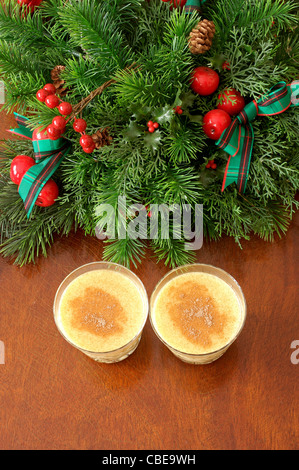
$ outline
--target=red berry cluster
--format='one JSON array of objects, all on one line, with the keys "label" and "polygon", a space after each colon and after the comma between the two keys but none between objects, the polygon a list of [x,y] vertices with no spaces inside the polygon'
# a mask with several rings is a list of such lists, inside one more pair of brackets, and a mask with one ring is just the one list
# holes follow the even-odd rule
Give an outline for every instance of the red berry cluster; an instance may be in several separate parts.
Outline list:
[{"label": "red berry cluster", "polygon": [[[31,167],[35,165],[34,159],[26,155],[17,155],[12,161],[10,169],[10,175],[11,181],[19,186],[21,182],[23,177]],[[48,207],[53,205],[59,194],[59,190],[57,185],[53,179],[49,179],[40,192],[36,201],[35,205],[42,207]]]},{"label": "red berry cluster", "polygon": [[217,168],[217,164],[214,162],[214,158],[213,160],[210,160],[206,166],[207,169],[210,168],[215,170]]},{"label": "red berry cluster", "polygon": [[62,101],[56,94],[56,89],[54,85],[48,82],[43,88],[38,90],[36,94],[36,98],[41,102],[51,109],[58,108],[60,115],[54,117],[51,124],[47,127],[47,132],[48,136],[51,140],[55,140],[61,137],[61,136],[65,131],[67,121],[65,117],[71,114],[72,110],[72,105],[66,101]]},{"label": "red berry cluster", "polygon": [[93,139],[90,135],[85,134],[85,129],[86,131],[87,124],[85,120],[81,118],[79,118],[74,120],[73,129],[77,132],[81,134],[80,143],[82,150],[86,153],[91,153],[94,151],[95,147],[95,143]]},{"label": "red berry cluster", "polygon": [[149,120],[147,124],[148,130],[151,133],[155,132],[155,130],[159,128],[159,124],[156,122],[150,121]]},{"label": "red berry cluster", "polygon": [[[59,139],[65,130],[68,120],[65,118],[71,114],[73,109],[71,104],[65,101],[62,101],[56,94],[56,89],[54,85],[50,83],[48,83],[41,89],[37,91],[36,96],[39,101],[45,103],[49,108],[53,109],[57,107],[61,115],[55,116],[52,121],[52,123],[46,129],[48,137],[53,140]],[[73,128],[75,131],[81,134],[80,144],[84,152],[91,153],[95,150],[95,144],[91,136],[85,134],[87,124],[85,120],[80,118],[74,120]]]},{"label": "red berry cluster", "polygon": [[181,106],[176,106],[174,109],[174,113],[177,114],[181,115],[182,113],[183,115],[183,108],[182,110]]}]

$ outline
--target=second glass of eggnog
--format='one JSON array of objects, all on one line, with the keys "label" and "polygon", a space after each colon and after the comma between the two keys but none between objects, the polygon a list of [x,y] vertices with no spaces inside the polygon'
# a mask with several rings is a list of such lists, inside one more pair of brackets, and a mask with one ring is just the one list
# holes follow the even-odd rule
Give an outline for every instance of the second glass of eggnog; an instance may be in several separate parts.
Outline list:
[{"label": "second glass of eggnog", "polygon": [[206,364],[214,361],[220,357],[236,339],[243,328],[246,316],[246,302],[239,284],[226,272],[213,266],[201,264],[194,264],[177,268],[168,273],[157,285],[151,297],[150,304],[150,321],[157,336],[173,353],[183,361],[195,364]]},{"label": "second glass of eggnog", "polygon": [[59,331],[70,344],[96,361],[110,363],[121,361],[134,352],[139,343],[148,314],[148,297],[142,282],[135,274],[128,269],[115,263],[103,262],[94,262],[80,267],[68,275],[62,283],[57,291],[54,303],[54,318]]}]

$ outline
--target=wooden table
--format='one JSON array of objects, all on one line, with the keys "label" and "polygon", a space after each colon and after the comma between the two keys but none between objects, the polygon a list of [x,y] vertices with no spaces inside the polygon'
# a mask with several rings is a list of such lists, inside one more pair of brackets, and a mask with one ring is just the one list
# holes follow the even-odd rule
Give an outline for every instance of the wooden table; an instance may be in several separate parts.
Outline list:
[{"label": "wooden table", "polygon": [[[226,270],[238,280],[247,299],[248,315],[245,327],[240,337],[223,357],[211,365],[193,366],[182,362],[160,343],[147,322],[141,342],[135,353],[123,362],[111,365],[97,363],[71,347],[59,334],[53,320],[52,306],[56,289],[67,274],[82,264],[101,259],[102,245],[96,238],[86,237],[81,233],[57,240],[48,253],[48,258],[40,258],[37,264],[20,268],[5,259],[0,258],[0,286],[1,292],[0,339],[5,348],[5,364],[0,364],[0,449],[13,449],[194,450],[207,449],[299,449],[298,409],[299,403],[298,385],[299,365],[291,362],[291,343],[299,338],[298,301],[298,227],[299,219],[298,214],[292,223],[287,236],[272,243],[266,243],[257,238],[243,244],[243,251],[230,239],[224,238],[216,243],[205,243],[197,255],[197,261],[216,265]],[[157,265],[150,252],[147,258],[136,272],[144,283],[150,296],[158,280],[169,270],[161,263]],[[2,130],[12,123],[2,116]]]}]

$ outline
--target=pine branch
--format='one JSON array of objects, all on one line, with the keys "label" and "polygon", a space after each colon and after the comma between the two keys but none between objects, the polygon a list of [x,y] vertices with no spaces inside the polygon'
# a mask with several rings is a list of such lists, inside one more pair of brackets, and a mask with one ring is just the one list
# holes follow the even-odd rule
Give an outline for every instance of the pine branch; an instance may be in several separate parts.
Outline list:
[{"label": "pine branch", "polygon": [[83,0],[79,2],[67,3],[58,9],[61,23],[68,32],[74,43],[81,47],[84,52],[92,59],[102,64],[103,63],[109,65],[110,69],[110,76],[117,68],[124,69],[127,64],[133,62],[134,56],[119,27],[119,19],[115,18],[113,14],[107,15],[108,1],[106,6],[102,3],[97,3],[90,0]]},{"label": "pine branch", "polygon": [[104,260],[116,263],[121,264],[129,268],[133,265],[137,268],[138,264],[140,264],[145,255],[145,245],[143,241],[128,238],[124,239],[120,239],[113,241],[106,241],[107,245],[104,247],[103,256]]},{"label": "pine branch", "polygon": [[220,39],[219,43],[223,45],[224,42],[229,41],[229,37],[234,27],[240,29],[245,28],[254,33],[259,30],[261,37],[265,36],[269,31],[274,20],[278,31],[284,30],[297,23],[298,19],[296,15],[296,2],[291,1],[269,0],[254,0],[249,2],[246,0],[220,0],[210,5],[207,9],[208,13],[212,16],[215,24],[217,33]]}]

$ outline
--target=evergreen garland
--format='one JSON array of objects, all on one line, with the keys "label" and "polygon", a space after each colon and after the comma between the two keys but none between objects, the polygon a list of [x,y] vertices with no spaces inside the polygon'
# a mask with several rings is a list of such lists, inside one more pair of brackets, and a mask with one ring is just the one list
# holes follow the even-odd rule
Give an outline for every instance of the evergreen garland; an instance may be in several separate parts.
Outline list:
[{"label": "evergreen garland", "polygon": [[[69,125],[65,136],[72,144],[72,151],[66,156],[54,177],[60,188],[60,196],[54,206],[46,209],[35,207],[28,221],[16,187],[9,179],[10,162],[18,154],[34,155],[31,142],[8,140],[1,143],[0,168],[0,204],[1,254],[14,258],[17,264],[33,262],[39,254],[46,254],[55,234],[63,236],[80,226],[87,234],[94,235],[101,222],[95,210],[100,203],[108,203],[117,209],[118,196],[126,197],[127,204],[197,204],[204,204],[204,236],[216,240],[225,234],[233,237],[239,244],[253,233],[272,241],[274,234],[285,234],[298,203],[295,198],[299,183],[298,112],[292,108],[278,116],[256,119],[253,123],[255,141],[246,194],[240,194],[233,184],[221,193],[221,185],[228,155],[216,147],[202,131],[202,116],[217,104],[217,93],[205,98],[190,92],[190,76],[195,67],[202,65],[213,67],[220,75],[220,91],[228,87],[237,89],[247,101],[257,98],[282,79],[288,83],[297,78],[299,61],[298,18],[295,2],[276,0],[211,0],[206,2],[201,13],[186,14],[184,9],[174,9],[160,0],[45,0],[32,14],[28,14],[13,0],[4,0],[0,9],[0,74],[6,88],[5,111],[27,112],[32,128],[47,126],[57,113],[35,100],[36,91],[51,80],[51,70],[58,65],[66,66],[61,75],[68,88],[67,100],[74,106],[108,80],[116,80],[85,107],[82,113],[90,134],[107,127],[113,139],[111,145],[105,146],[88,155],[81,150],[77,135]],[[129,238],[105,241],[104,259],[128,265],[140,263],[147,247],[144,235],[135,240]],[[192,261],[195,253],[185,250],[185,240],[159,238],[148,242],[157,258],[172,267]],[[214,21],[216,29],[212,47],[207,53],[195,56],[190,53],[187,37],[201,17]],[[150,119],[160,122],[160,128],[152,134],[145,133],[146,122]],[[217,171],[207,171],[206,165],[210,159],[217,159]],[[183,115],[177,116],[172,110],[179,105],[185,110]],[[221,68],[226,60],[229,64],[229,70]]]}]

